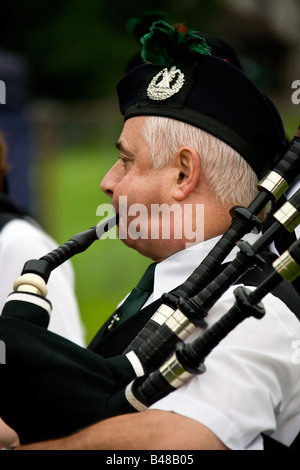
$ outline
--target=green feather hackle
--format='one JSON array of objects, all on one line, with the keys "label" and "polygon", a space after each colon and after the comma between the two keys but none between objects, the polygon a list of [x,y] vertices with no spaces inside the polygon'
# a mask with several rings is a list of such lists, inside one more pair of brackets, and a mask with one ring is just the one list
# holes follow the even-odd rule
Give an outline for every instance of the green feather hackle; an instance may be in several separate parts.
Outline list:
[{"label": "green feather hackle", "polygon": [[195,62],[199,60],[199,56],[207,55],[211,55],[211,50],[204,38],[201,37],[197,31],[188,30],[183,33],[180,27],[173,27],[163,21],[158,21],[153,24],[148,33],[141,38],[142,48],[142,57],[144,61],[156,65],[169,68],[174,65],[178,66]]}]

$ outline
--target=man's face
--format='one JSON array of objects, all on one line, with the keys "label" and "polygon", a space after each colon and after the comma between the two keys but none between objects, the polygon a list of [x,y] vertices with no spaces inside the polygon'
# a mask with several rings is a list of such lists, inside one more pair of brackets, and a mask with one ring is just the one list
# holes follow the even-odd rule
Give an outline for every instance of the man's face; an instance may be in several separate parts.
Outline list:
[{"label": "man's face", "polygon": [[172,227],[169,239],[154,238],[153,234],[156,229],[153,224],[157,223],[151,215],[153,205],[167,204],[172,206],[172,187],[174,183],[176,170],[172,164],[159,169],[153,169],[152,160],[148,146],[141,135],[141,131],[145,117],[136,117],[128,120],[125,124],[117,145],[120,155],[118,160],[105,176],[101,184],[101,189],[112,198],[112,205],[120,216],[119,227],[119,236],[126,245],[135,249],[149,258],[159,261],[182,249],[178,240],[172,242]]}]

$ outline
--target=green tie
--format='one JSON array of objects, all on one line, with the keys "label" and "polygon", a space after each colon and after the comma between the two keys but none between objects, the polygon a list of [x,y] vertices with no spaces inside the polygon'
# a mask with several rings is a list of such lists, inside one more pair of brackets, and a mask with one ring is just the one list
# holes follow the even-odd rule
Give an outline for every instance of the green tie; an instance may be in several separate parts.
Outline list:
[{"label": "green tie", "polygon": [[138,312],[143,305],[149,297],[153,290],[154,274],[155,268],[157,263],[154,263],[149,266],[141,279],[138,284],[131,292],[119,309],[117,313],[119,318],[118,324],[119,324],[133,315]]}]

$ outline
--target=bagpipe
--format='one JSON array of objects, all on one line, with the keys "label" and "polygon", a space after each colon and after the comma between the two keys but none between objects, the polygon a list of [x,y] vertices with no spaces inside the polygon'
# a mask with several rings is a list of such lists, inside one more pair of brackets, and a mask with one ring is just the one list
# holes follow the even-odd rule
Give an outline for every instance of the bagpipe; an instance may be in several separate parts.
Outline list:
[{"label": "bagpipe", "polygon": [[[265,313],[261,302],[265,295],[284,283],[294,284],[300,274],[300,242],[296,241],[267,267],[264,251],[282,233],[291,234],[300,222],[300,189],[272,215],[272,222],[252,246],[241,238],[250,231],[261,229],[261,224],[258,215],[270,201],[281,201],[300,171],[300,129],[275,167],[258,185],[259,193],[248,208],[236,207],[231,210],[232,225],[186,282],[170,293],[163,295],[159,308],[123,352],[112,357],[104,357],[91,350],[80,347],[47,329],[51,312],[51,304],[47,298],[47,282],[52,271],[73,256],[84,251],[118,222],[116,216],[74,236],[67,242],[38,260],[30,260],[25,264],[20,277],[15,281],[14,292],[9,295],[0,318],[0,340],[6,344],[6,367],[1,368],[0,417],[18,433],[21,444],[64,436],[105,418],[146,409],[158,399],[181,386],[197,374],[205,372],[205,359],[212,349],[243,320],[250,316],[261,318]],[[261,283],[251,292],[240,286],[234,291],[235,303],[227,314],[209,328],[205,320],[211,308],[229,287],[241,281],[246,272],[259,269],[264,274]],[[203,331],[199,338],[188,344],[183,341],[199,326]],[[231,263],[223,262],[235,246],[239,250]]]}]

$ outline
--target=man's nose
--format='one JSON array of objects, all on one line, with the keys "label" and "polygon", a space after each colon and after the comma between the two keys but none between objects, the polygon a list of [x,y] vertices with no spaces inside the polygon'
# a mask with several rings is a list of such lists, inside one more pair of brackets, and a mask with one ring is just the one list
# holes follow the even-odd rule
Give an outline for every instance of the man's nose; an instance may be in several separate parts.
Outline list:
[{"label": "man's nose", "polygon": [[100,185],[101,190],[106,194],[111,197],[113,196],[114,191],[117,184],[120,179],[120,177],[118,169],[118,161],[107,173],[104,177]]}]

